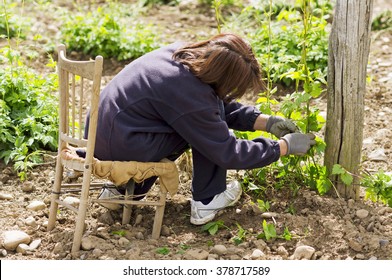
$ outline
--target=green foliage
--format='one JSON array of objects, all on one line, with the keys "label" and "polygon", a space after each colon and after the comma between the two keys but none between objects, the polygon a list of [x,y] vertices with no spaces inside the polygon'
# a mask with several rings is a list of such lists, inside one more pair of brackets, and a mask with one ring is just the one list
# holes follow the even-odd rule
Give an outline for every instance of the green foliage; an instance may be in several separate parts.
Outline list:
[{"label": "green foliage", "polygon": [[373,19],[371,28],[375,31],[388,29],[392,28],[392,11],[390,10],[388,10],[383,12],[378,15]]},{"label": "green foliage", "polygon": [[119,230],[117,231],[113,231],[112,233],[113,235],[117,235],[123,237],[126,235],[126,231],[124,230]]},{"label": "green foliage", "polygon": [[23,65],[19,53],[8,48],[0,49],[0,63],[6,66],[0,69],[0,120],[0,159],[3,159],[5,163],[14,162],[14,166],[23,180],[27,170],[36,164],[42,162],[42,154],[41,150],[55,150],[57,147],[58,127],[57,98],[53,93],[58,88],[57,75],[53,73],[46,76],[43,76]]},{"label": "green foliage", "polygon": [[[302,48],[305,44],[307,48],[306,64],[309,71],[309,78],[313,80],[325,80],[327,75],[328,57],[328,41],[329,33],[327,20],[332,12],[332,7],[329,1],[311,1],[311,7],[306,14],[303,7],[298,4],[306,1],[296,1],[295,4],[287,4],[281,1],[272,1],[260,0],[254,2],[243,10],[240,15],[236,15],[226,21],[227,30],[237,30],[242,33],[246,29],[246,35],[250,42],[256,54],[261,65],[273,83],[283,83],[287,86],[291,85],[295,80],[305,78],[296,71],[301,63],[302,57]],[[303,25],[304,14],[308,17],[306,26]],[[307,33],[307,28],[311,31]]]},{"label": "green foliage", "polygon": [[156,253],[163,255],[168,255],[170,253],[170,249],[166,247],[161,247],[156,249]]},{"label": "green foliage", "polygon": [[17,7],[17,3],[8,4],[3,1],[2,5],[0,9],[0,38],[11,38],[16,37],[21,38],[25,38],[25,33],[21,31],[27,28],[26,21],[25,19],[21,20],[20,16],[18,16],[11,12]]},{"label": "green foliage", "polygon": [[345,169],[339,164],[334,164],[332,171],[332,175],[338,175],[341,180],[345,185],[349,186],[352,184],[353,180],[353,176]]},{"label": "green foliage", "polygon": [[[92,12],[75,14],[76,15],[66,15],[67,19],[61,29],[62,40],[70,50],[80,51],[91,56],[101,55],[105,58],[114,58],[121,60],[133,59],[138,57],[159,47],[157,43],[157,38],[152,25],[147,25],[137,21],[136,17],[132,17],[120,12],[118,9],[110,8],[114,6],[108,6],[105,8],[99,7],[96,11]],[[126,17],[128,21],[124,21],[122,17]]]},{"label": "green foliage", "polygon": [[387,174],[380,170],[375,175],[368,174],[364,176],[361,180],[361,185],[365,187],[365,198],[373,201],[374,202],[379,201],[385,204],[392,208],[392,174]]},{"label": "green foliage", "polygon": [[268,241],[269,240],[277,237],[277,233],[274,224],[270,223],[267,223],[266,220],[263,220],[262,226],[263,228],[263,233],[262,233],[257,237],[260,238],[264,238]]},{"label": "green foliage", "polygon": [[270,207],[270,205],[268,201],[264,201],[260,199],[258,199],[257,202],[258,207],[262,212],[266,212],[269,211]]},{"label": "green foliage", "polygon": [[213,221],[208,223],[204,225],[203,226],[201,230],[203,231],[207,231],[210,235],[215,235],[220,228],[227,227],[223,224],[225,223],[221,220],[217,220],[219,221]]},{"label": "green foliage", "polygon": [[237,224],[238,231],[237,235],[232,238],[233,242],[237,245],[238,245],[244,242],[245,240],[245,239],[247,232],[241,225],[237,223],[236,226]]}]

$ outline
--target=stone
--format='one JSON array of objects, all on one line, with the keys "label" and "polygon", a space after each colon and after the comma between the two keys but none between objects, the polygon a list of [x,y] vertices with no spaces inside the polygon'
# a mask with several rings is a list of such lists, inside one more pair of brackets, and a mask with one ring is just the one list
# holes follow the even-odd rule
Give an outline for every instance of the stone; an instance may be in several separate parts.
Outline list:
[{"label": "stone", "polygon": [[37,239],[35,240],[34,240],[29,244],[30,250],[36,250],[40,245],[42,241],[40,240],[42,239]]},{"label": "stone", "polygon": [[288,252],[285,247],[281,245],[281,246],[278,247],[276,251],[279,255],[283,256],[287,256],[289,255]]},{"label": "stone", "polygon": [[29,193],[33,191],[34,190],[34,186],[32,182],[28,181],[25,181],[22,186],[21,188],[23,192]]},{"label": "stone", "polygon": [[189,249],[184,255],[184,259],[189,260],[206,260],[208,257],[209,253],[206,251],[202,249]]},{"label": "stone", "polygon": [[266,255],[261,251],[262,250],[257,249],[255,249],[252,253],[250,257],[252,257],[250,258],[254,260],[262,258]]},{"label": "stone", "polygon": [[33,227],[36,227],[37,225],[35,218],[31,216],[27,217],[24,221],[25,225]]},{"label": "stone", "polygon": [[80,203],[80,199],[79,199],[75,197],[69,196],[65,198],[64,198],[63,202],[68,204],[76,208],[78,207]]},{"label": "stone", "polygon": [[29,244],[31,240],[30,236],[26,233],[22,231],[14,230],[10,231],[7,231],[3,233],[3,246],[5,249],[14,251],[17,247],[18,245],[23,243],[25,244]]},{"label": "stone", "polygon": [[23,244],[19,244],[16,249],[17,254],[18,253],[22,253],[20,254],[26,255],[29,250],[30,252],[30,248],[27,244],[21,243]]},{"label": "stone", "polygon": [[121,247],[125,247],[130,244],[130,242],[127,238],[123,237],[121,237],[118,241],[118,242]]},{"label": "stone", "polygon": [[41,201],[32,201],[27,207],[27,209],[34,211],[37,211],[45,209],[46,207],[45,203]]},{"label": "stone", "polygon": [[10,194],[4,193],[0,193],[0,200],[12,200],[13,198],[14,197]]},{"label": "stone", "polygon": [[297,260],[301,260],[305,259],[306,260],[310,260],[315,252],[315,250],[313,247],[305,245],[301,245],[296,248],[294,254],[289,258],[292,259]]},{"label": "stone", "polygon": [[220,245],[219,244],[215,245],[212,249],[211,252],[220,256],[226,254],[228,250],[224,245]]},{"label": "stone", "polygon": [[139,225],[142,221],[143,219],[143,215],[139,214],[138,214],[135,219],[135,223],[134,224],[135,226]]},{"label": "stone", "polygon": [[362,248],[363,248],[362,244],[359,243],[359,242],[352,239],[351,239],[348,244],[351,249],[357,252],[362,252]]},{"label": "stone", "polygon": [[361,219],[364,219],[368,217],[369,213],[370,212],[364,209],[360,209],[356,211],[356,216]]}]

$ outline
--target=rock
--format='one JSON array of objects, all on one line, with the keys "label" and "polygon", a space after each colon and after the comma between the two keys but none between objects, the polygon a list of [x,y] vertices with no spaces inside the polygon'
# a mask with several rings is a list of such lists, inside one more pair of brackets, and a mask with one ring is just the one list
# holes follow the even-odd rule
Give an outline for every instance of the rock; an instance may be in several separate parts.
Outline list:
[{"label": "rock", "polygon": [[8,250],[12,250],[12,251],[16,249],[18,245],[23,243],[25,244],[29,244],[31,240],[30,236],[24,232],[22,231],[15,230],[11,231],[7,231],[3,233],[3,247]]},{"label": "rock", "polygon": [[68,204],[76,208],[78,207],[80,203],[80,199],[79,199],[75,197],[69,196],[64,198],[63,202]]},{"label": "rock", "polygon": [[25,181],[22,186],[21,188],[23,192],[29,193],[33,191],[34,190],[34,186],[32,182],[28,181]]},{"label": "rock", "polygon": [[139,225],[142,221],[143,219],[143,215],[139,214],[138,214],[135,220],[134,226],[135,226]]},{"label": "rock", "polygon": [[137,239],[142,240],[146,239],[145,238],[142,232],[138,231],[140,232],[137,232],[135,236],[136,238]]},{"label": "rock", "polygon": [[92,237],[89,236],[87,237],[82,238],[81,243],[81,248],[86,251],[87,251],[91,250],[95,248],[95,243]]},{"label": "rock", "polygon": [[381,247],[383,247],[389,244],[389,240],[379,240],[379,243]]},{"label": "rock", "polygon": [[39,247],[41,243],[41,239],[38,239],[34,240],[29,244],[30,250],[35,250]]},{"label": "rock", "polygon": [[20,254],[26,255],[29,250],[30,252],[30,248],[27,244],[21,243],[23,244],[19,244],[16,249],[17,254],[18,253],[22,253]]},{"label": "rock", "polygon": [[356,211],[356,216],[361,219],[366,219],[364,218],[368,217],[369,213],[370,212],[364,209],[360,209]]},{"label": "rock", "polygon": [[273,212],[266,212],[264,213],[263,213],[260,215],[262,219],[263,218],[270,219],[270,218],[274,218],[278,216],[278,214]]},{"label": "rock", "polygon": [[64,249],[62,244],[58,242],[58,243],[55,244],[53,251],[54,254],[59,254],[65,251],[64,250]]},{"label": "rock", "polygon": [[125,247],[130,244],[130,242],[127,238],[123,237],[121,237],[118,241],[118,242],[120,246],[121,247]]},{"label": "rock", "polygon": [[35,227],[37,224],[34,217],[30,216],[29,217],[25,219],[24,223],[28,226]]},{"label": "rock", "polygon": [[212,248],[211,252],[220,256],[226,254],[228,250],[227,249],[224,245],[218,245],[220,244],[216,245]]},{"label": "rock", "polygon": [[101,223],[109,225],[113,225],[115,223],[114,219],[110,213],[109,211],[108,211],[104,213],[98,217],[98,221]]},{"label": "rock", "polygon": [[283,256],[287,256],[289,255],[288,252],[284,246],[279,246],[276,251],[279,255]]},{"label": "rock", "polygon": [[163,225],[161,231],[161,235],[164,236],[169,236],[171,235],[171,231],[170,228],[165,225]]},{"label": "rock", "polygon": [[305,259],[306,260],[310,260],[315,252],[315,250],[313,247],[305,245],[301,245],[296,248],[294,254],[289,258],[292,259],[297,260],[301,260]]},{"label": "rock", "polygon": [[141,251],[139,247],[134,247],[130,249],[126,252],[126,259],[138,259],[140,256]]},{"label": "rock", "polygon": [[41,201],[32,201],[27,207],[27,209],[34,211],[37,211],[45,209],[46,207],[45,203]]},{"label": "rock", "polygon": [[361,244],[358,242],[352,239],[351,239],[348,244],[350,248],[357,252],[362,252],[362,246],[363,248],[362,244]]},{"label": "rock", "polygon": [[208,257],[209,253],[206,251],[202,249],[189,249],[184,255],[184,259],[189,260],[206,260]]},{"label": "rock", "polygon": [[371,152],[368,156],[369,160],[376,161],[387,161],[388,159],[383,148],[381,148],[376,150],[375,150]]},{"label": "rock", "polygon": [[0,249],[0,256],[2,257],[6,257],[7,255],[7,251],[4,249]]},{"label": "rock", "polygon": [[252,257],[250,258],[254,260],[262,258],[266,255],[261,251],[262,250],[257,249],[255,249],[252,253],[250,257]]},{"label": "rock", "polygon": [[4,193],[0,193],[0,200],[12,200],[13,198],[14,197],[10,194]]}]

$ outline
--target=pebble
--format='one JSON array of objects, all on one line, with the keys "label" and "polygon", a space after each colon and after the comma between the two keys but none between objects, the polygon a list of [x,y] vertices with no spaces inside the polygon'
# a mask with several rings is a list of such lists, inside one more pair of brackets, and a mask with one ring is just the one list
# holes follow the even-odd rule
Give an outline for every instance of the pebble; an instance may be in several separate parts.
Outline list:
[{"label": "pebble", "polygon": [[270,218],[274,218],[278,216],[278,214],[273,212],[264,212],[266,213],[262,213],[261,216],[260,214],[261,218],[268,218],[266,219]]},{"label": "pebble", "polygon": [[34,240],[29,244],[30,250],[36,250],[40,245],[42,241],[41,239],[38,239]]},{"label": "pebble", "polygon": [[161,235],[164,236],[169,236],[171,235],[171,231],[169,227],[165,225],[163,225],[161,231]]},{"label": "pebble", "polygon": [[8,250],[12,250],[12,251],[16,249],[18,245],[23,243],[25,244],[29,244],[31,240],[30,236],[26,233],[22,231],[14,230],[10,231],[7,231],[3,233],[3,247]]},{"label": "pebble", "polygon": [[220,256],[223,255],[225,255],[228,251],[228,249],[223,245],[218,245],[220,244],[216,245],[212,248],[211,252]]},{"label": "pebble", "polygon": [[10,194],[4,193],[0,193],[0,200],[12,200],[13,198],[14,197]]},{"label": "pebble", "polygon": [[360,209],[356,211],[356,216],[361,219],[366,219],[364,218],[368,217],[369,213],[370,212],[364,209]]},{"label": "pebble", "polygon": [[27,209],[34,211],[37,211],[45,209],[46,207],[45,203],[41,201],[32,201],[27,207]]},{"label": "pebble", "polygon": [[20,254],[26,255],[28,251],[31,251],[29,246],[27,244],[21,243],[23,244],[19,244],[16,249],[17,254],[18,253],[22,253]]},{"label": "pebble", "polygon": [[209,253],[206,251],[202,249],[189,249],[184,255],[184,259],[189,260],[206,260],[208,257]]},{"label": "pebble", "polygon": [[350,248],[357,252],[362,252],[362,246],[363,248],[362,244],[361,244],[358,242],[352,239],[351,239],[348,244]]},{"label": "pebble", "polygon": [[21,188],[23,192],[24,192],[28,193],[33,191],[34,189],[33,183],[29,181],[25,181],[22,186]]},{"label": "pebble", "polygon": [[283,256],[287,256],[289,255],[288,252],[285,247],[281,245],[281,246],[278,247],[276,251],[279,255]]},{"label": "pebble", "polygon": [[1,249],[0,252],[0,256],[2,257],[6,257],[7,255],[7,251],[5,249]]},{"label": "pebble", "polygon": [[129,243],[130,245],[130,241],[126,238],[125,237],[121,237],[118,241],[118,242],[121,247],[126,247]]},{"label": "pebble", "polygon": [[76,208],[78,207],[80,203],[80,199],[79,199],[75,197],[69,196],[64,198],[63,202],[72,206]]},{"label": "pebble", "polygon": [[295,250],[294,254],[290,257],[290,259],[299,260],[305,259],[306,260],[310,260],[312,256],[315,252],[315,250],[313,247],[305,245],[301,245],[303,246],[298,246]]},{"label": "pebble", "polygon": [[261,251],[262,250],[256,249],[252,252],[251,257],[251,259],[255,260],[258,259],[262,258],[266,255]]},{"label": "pebble", "polygon": [[143,219],[143,215],[139,214],[136,216],[136,217],[134,225],[135,226],[139,225],[142,221]]},{"label": "pebble", "polygon": [[35,227],[37,224],[35,218],[31,216],[30,216],[26,218],[24,222],[27,226]]}]

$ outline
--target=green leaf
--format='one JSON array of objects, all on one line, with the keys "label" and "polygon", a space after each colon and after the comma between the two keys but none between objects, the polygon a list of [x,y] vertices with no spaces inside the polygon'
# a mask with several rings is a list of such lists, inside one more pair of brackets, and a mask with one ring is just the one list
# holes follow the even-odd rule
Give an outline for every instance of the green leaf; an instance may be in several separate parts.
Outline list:
[{"label": "green leaf", "polygon": [[347,171],[339,164],[334,164],[333,166],[332,173],[333,175],[337,175],[345,173]]},{"label": "green leaf", "polygon": [[346,173],[341,174],[340,177],[340,178],[344,184],[348,186],[352,184],[353,180],[353,176],[350,174],[346,172]]},{"label": "green leaf", "polygon": [[263,220],[263,228],[266,240],[269,240],[273,238],[276,238],[277,236],[276,230],[274,224],[269,224],[265,221],[267,220]]}]

